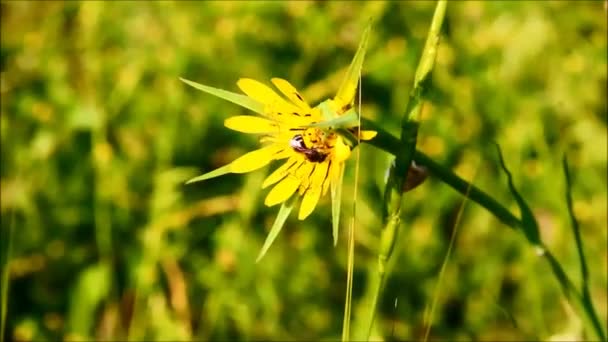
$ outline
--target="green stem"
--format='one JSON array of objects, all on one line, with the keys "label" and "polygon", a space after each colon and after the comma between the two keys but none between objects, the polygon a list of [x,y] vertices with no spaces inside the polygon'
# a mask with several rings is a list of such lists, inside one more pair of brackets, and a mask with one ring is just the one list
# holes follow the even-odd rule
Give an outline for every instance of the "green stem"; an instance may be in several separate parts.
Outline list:
[{"label": "green stem", "polygon": [[[390,169],[384,197],[383,217],[385,225],[382,234],[379,249],[377,281],[370,311],[367,340],[369,340],[379,298],[386,276],[386,265],[392,254],[400,224],[400,217],[403,187],[407,179],[408,169],[412,161],[427,168],[431,174],[452,187],[466,197],[484,207],[507,226],[524,231],[522,220],[513,215],[510,211],[484,192],[456,175],[448,169],[436,163],[423,153],[416,149],[416,144],[420,115],[428,83],[435,59],[441,26],[445,15],[446,1],[440,0],[437,4],[423,53],[415,75],[414,86],[410,94],[405,116],[402,121],[400,140],[385,131],[369,120],[363,120],[363,128],[377,131],[378,135],[373,139],[369,143],[394,155],[396,159],[395,166]],[[554,276],[558,279],[567,300],[580,312],[590,328],[599,340],[607,341],[599,318],[593,307],[587,283],[588,275],[580,237],[577,234],[576,241],[582,265],[582,290],[579,292],[554,256],[543,245],[545,259],[550,265]],[[576,222],[573,222],[576,235],[577,229]],[[570,206],[571,198],[567,198]]]},{"label": "green stem", "polygon": [[[580,300],[580,305],[585,313],[588,330],[592,330],[596,332],[596,337],[602,341],[606,341],[606,335],[603,330],[602,325],[592,302],[589,287],[589,271],[584,252],[583,243],[578,222],[574,214],[573,203],[571,191],[572,186],[570,173],[567,158],[564,156],[562,163],[566,184],[566,192],[565,192],[568,211],[570,218],[573,231],[580,264],[581,274],[581,294],[576,298]],[[557,266],[559,269],[559,264]]]},{"label": "green stem", "polygon": [[561,285],[564,295],[568,301],[579,313],[583,313],[583,319],[585,320],[585,324],[592,327],[592,331],[596,334],[596,338],[600,341],[608,341],[603,331],[602,324],[593,307],[590,297],[583,292],[583,295],[577,290],[573,283],[564,271],[559,263],[552,253],[543,246],[545,251],[543,255],[548,262],[555,276]]},{"label": "green stem", "polygon": [[9,277],[10,273],[10,261],[12,250],[12,244],[14,225],[16,217],[14,208],[11,219],[11,222],[6,230],[6,234],[4,234],[5,230],[3,227],[2,230],[3,240],[2,245],[6,244],[2,250],[4,250],[1,265],[2,265],[0,298],[1,298],[0,338],[0,342],[4,342],[6,324],[8,297],[10,281]]},{"label": "green stem", "polygon": [[378,253],[378,284],[370,308],[371,312],[368,324],[368,341],[374,321],[377,304],[386,278],[386,266],[393,252],[400,225],[400,220],[403,191],[403,186],[407,179],[407,171],[416,153],[416,143],[425,92],[428,88],[428,83],[435,62],[440,33],[447,7],[447,0],[438,0],[420,61],[416,70],[413,87],[409,95],[409,99],[401,125],[401,134],[400,139],[397,143],[399,152],[394,154],[396,158],[394,167],[389,170],[389,175],[384,195],[383,208],[383,214],[384,228],[381,233],[381,240]]},{"label": "green stem", "polygon": [[[416,163],[426,167],[431,174],[468,198],[485,208],[504,224],[514,229],[519,229],[522,225],[521,220],[514,215],[507,209],[486,193],[458,176],[448,169],[435,162],[421,151],[416,150],[414,156]],[[579,293],[559,263],[544,245],[543,247],[545,260],[549,263],[554,275],[562,286],[563,293],[567,299],[593,328],[598,340],[607,341],[606,336],[603,331],[601,322],[593,307],[588,288],[583,287],[582,293]],[[394,155],[400,155],[402,147],[399,140],[370,120],[363,119],[362,125],[364,129],[377,131],[378,135],[368,143]],[[373,304],[377,303],[378,295],[375,294]],[[374,308],[370,319],[373,320],[375,312]],[[378,277],[384,281],[384,273]],[[382,286],[379,284],[376,288],[380,290]]]},{"label": "green stem", "polygon": [[[521,221],[507,209],[489,195],[452,172],[434,161],[421,151],[416,149],[413,160],[419,165],[425,166],[433,176],[452,187],[452,188],[480,205],[486,209],[507,226],[515,229],[520,226]],[[398,139],[384,130],[371,120],[362,119],[362,123],[363,129],[377,131],[378,135],[368,143],[396,156],[402,153],[402,147]]]}]

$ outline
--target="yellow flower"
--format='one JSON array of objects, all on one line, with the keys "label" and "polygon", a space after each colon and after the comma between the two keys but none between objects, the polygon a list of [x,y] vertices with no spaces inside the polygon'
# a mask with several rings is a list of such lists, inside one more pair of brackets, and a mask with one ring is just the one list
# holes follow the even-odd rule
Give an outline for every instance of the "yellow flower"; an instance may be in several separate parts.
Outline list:
[{"label": "yellow flower", "polygon": [[[303,221],[314,210],[321,196],[325,195],[331,186],[333,203],[339,200],[344,164],[357,140],[369,140],[377,134],[373,131],[360,131],[359,137],[353,137],[359,132],[357,114],[354,109],[354,100],[368,38],[370,25],[364,32],[356,54],[335,97],[327,100],[312,108],[287,80],[272,77],[271,81],[283,96],[281,96],[269,87],[252,79],[242,78],[236,84],[248,96],[245,96],[182,79],[186,83],[202,91],[218,96],[256,112],[261,116],[244,115],[231,117],[225,120],[225,126],[239,132],[261,135],[261,148],[245,154],[227,165],[192,179],[188,183],[209,179],[228,173],[246,173],[262,168],[274,160],[287,159],[285,163],[266,178],[262,184],[263,188],[273,186],[265,198],[265,204],[271,206],[285,202],[297,192],[302,198],[298,218]],[[338,215],[334,211],[334,222],[339,215],[339,206],[337,210]],[[332,203],[334,209],[338,204]]]},{"label": "yellow flower", "polygon": [[182,79],[186,83],[200,90],[222,98],[246,108],[260,116],[244,115],[234,116],[225,120],[225,126],[233,130],[245,133],[260,135],[261,148],[245,154],[227,165],[192,179],[188,183],[209,179],[229,173],[246,173],[262,168],[274,160],[286,160],[284,164],[269,175],[263,182],[262,188],[272,187],[264,201],[266,205],[271,206],[281,203],[281,208],[259,256],[258,260],[263,256],[280,230],[293,207],[295,193],[302,197],[298,217],[301,221],[309,216],[315,208],[320,198],[331,189],[332,201],[332,217],[334,245],[337,241],[340,211],[341,186],[345,162],[359,141],[372,139],[377,133],[373,131],[360,131],[358,126],[359,116],[354,107],[354,100],[369,34],[371,23],[364,32],[357,51],[335,97],[322,102],[315,107],[311,107],[288,81],[275,77],[271,81],[283,96],[279,95],[269,87],[255,80],[243,78],[236,83],[246,96]]},{"label": "yellow flower", "polygon": [[[331,184],[338,182],[345,162],[351,152],[351,148],[341,135],[332,130],[316,127],[306,127],[324,121],[320,107],[312,108],[288,81],[273,77],[272,82],[287,99],[280,96],[264,84],[251,79],[240,79],[236,85],[249,97],[263,106],[263,117],[251,116],[236,116],[228,118],[225,122],[225,126],[236,131],[263,135],[260,140],[263,146],[259,149],[245,154],[228,165],[230,173],[243,173],[257,170],[274,160],[287,159],[285,163],[266,178],[262,184],[263,188],[274,185],[263,202],[269,207],[286,201],[296,192],[302,197],[298,218],[305,219],[315,208],[321,196],[326,194]],[[362,131],[361,140],[371,139],[376,132]],[[330,100],[334,108],[338,102]],[[346,105],[341,109],[349,109]]]}]

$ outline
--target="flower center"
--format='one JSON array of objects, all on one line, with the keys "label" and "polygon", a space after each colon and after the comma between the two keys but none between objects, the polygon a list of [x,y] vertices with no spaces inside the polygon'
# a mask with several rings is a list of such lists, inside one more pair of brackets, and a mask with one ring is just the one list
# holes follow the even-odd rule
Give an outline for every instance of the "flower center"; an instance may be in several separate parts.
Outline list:
[{"label": "flower center", "polygon": [[310,162],[323,162],[331,152],[334,146],[337,135],[332,132],[327,132],[318,128],[308,128],[301,134],[295,135],[290,141],[290,146],[296,151],[305,155]]}]

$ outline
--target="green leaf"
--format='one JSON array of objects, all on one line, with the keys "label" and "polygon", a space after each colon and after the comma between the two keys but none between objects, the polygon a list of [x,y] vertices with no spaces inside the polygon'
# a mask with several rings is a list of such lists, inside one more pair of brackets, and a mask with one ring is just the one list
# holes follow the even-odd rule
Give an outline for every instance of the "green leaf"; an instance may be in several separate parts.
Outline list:
[{"label": "green leaf", "polygon": [[370,20],[363,33],[356,53],[341,84],[337,93],[335,99],[339,101],[342,106],[352,103],[354,99],[366,50],[372,24],[372,20]]},{"label": "green leaf", "polygon": [[334,246],[338,245],[337,244],[339,229],[340,214],[341,206],[341,200],[342,186],[344,171],[344,165],[342,164],[339,171],[338,181],[331,183],[332,210],[332,233],[334,241]]},{"label": "green leaf", "polygon": [[95,324],[95,314],[104,300],[108,298],[112,282],[112,271],[110,265],[106,263],[99,263],[88,267],[80,273],[74,286],[70,292],[70,298],[69,311],[67,319],[68,332],[77,334],[84,337],[88,337]]},{"label": "green leaf", "polygon": [[276,238],[283,227],[285,222],[287,218],[291,212],[294,206],[296,197],[294,195],[289,201],[283,202],[275,220],[260,252],[256,260],[256,263],[260,261],[266,253]]},{"label": "green leaf", "polygon": [[532,211],[523,198],[517,190],[513,182],[512,175],[506,166],[504,161],[500,147],[497,143],[495,143],[497,150],[500,164],[508,179],[508,183],[510,191],[514,197],[520,209],[521,221],[521,227],[528,241],[539,248],[543,248],[540,238],[540,235],[537,222]]},{"label": "green leaf", "polygon": [[219,168],[204,174],[193,178],[187,181],[186,184],[189,184],[221,176],[232,172],[230,168],[231,164],[226,165]]},{"label": "green leaf", "polygon": [[302,127],[309,127],[330,128],[334,128],[338,127],[345,128],[356,126],[358,122],[358,113],[354,110],[350,110],[344,114],[334,118],[326,120],[316,123],[307,125]]},{"label": "green leaf", "polygon": [[185,79],[180,77],[180,80],[193,87],[202,91],[221,98],[231,102],[255,112],[264,115],[264,105],[256,101],[245,95],[235,93],[221,89],[208,86],[192,81]]}]

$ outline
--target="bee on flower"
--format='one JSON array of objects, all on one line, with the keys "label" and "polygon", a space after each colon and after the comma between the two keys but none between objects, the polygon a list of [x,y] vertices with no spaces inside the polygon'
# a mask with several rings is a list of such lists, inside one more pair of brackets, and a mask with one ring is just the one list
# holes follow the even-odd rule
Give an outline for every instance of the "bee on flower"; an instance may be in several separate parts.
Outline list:
[{"label": "bee on flower", "polygon": [[321,198],[331,189],[332,197],[332,211],[335,243],[338,223],[342,180],[345,162],[359,141],[372,139],[377,132],[358,130],[359,115],[355,110],[354,101],[370,29],[369,25],[364,32],[356,54],[335,97],[324,101],[312,108],[292,84],[282,78],[272,78],[271,81],[281,95],[266,85],[253,79],[245,78],[238,80],[237,85],[245,95],[207,86],[184,79],[182,81],[200,90],[225,99],[248,109],[258,114],[233,116],[225,120],[225,127],[239,132],[259,135],[261,147],[245,154],[228,164],[192,179],[186,183],[191,183],[216,177],[229,173],[246,173],[260,169],[274,160],[285,160],[284,164],[272,172],[262,183],[262,188],[273,187],[266,196],[264,203],[268,206],[282,205],[275,224],[280,229],[291,211],[297,197],[301,197],[298,217],[301,221],[310,215]]}]

